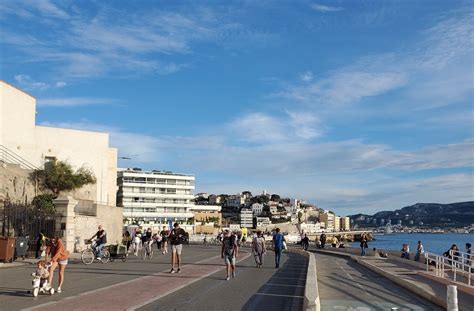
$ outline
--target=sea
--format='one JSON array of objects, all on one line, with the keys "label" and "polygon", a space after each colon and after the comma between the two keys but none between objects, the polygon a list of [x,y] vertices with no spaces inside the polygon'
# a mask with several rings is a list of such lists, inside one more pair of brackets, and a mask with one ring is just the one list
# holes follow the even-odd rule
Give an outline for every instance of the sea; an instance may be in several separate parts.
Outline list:
[{"label": "sea", "polygon": [[[474,234],[448,233],[394,233],[390,234],[380,235],[377,234],[373,235],[375,240],[369,242],[369,248],[372,249],[373,247],[388,250],[400,251],[402,247],[402,244],[407,243],[410,247],[410,251],[414,252],[417,246],[417,242],[421,239],[425,251],[441,255],[450,248],[452,244],[456,244],[461,251],[465,251],[465,243],[469,242],[474,245]],[[359,247],[358,241],[350,244],[354,247]]]}]

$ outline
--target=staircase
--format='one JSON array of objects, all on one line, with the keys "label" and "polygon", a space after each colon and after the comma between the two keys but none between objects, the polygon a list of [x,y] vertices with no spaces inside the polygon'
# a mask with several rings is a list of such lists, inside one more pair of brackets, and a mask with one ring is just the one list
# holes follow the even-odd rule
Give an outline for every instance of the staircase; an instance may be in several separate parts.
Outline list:
[{"label": "staircase", "polygon": [[33,170],[35,170],[39,168],[28,161],[12,151],[3,145],[0,145],[0,165],[5,164],[15,164],[24,169]]}]

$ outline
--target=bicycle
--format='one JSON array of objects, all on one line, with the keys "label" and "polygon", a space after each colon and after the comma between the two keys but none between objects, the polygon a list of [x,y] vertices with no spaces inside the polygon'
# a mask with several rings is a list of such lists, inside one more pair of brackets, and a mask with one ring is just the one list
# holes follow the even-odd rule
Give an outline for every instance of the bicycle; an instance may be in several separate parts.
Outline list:
[{"label": "bicycle", "polygon": [[142,259],[144,260],[148,257],[150,259],[152,259],[153,255],[153,252],[152,247],[153,241],[147,241],[149,242],[145,242],[145,244],[143,248],[142,249]]},{"label": "bicycle", "polygon": [[86,249],[82,251],[81,255],[81,259],[84,264],[88,265],[93,263],[96,259],[102,263],[108,263],[110,259],[110,253],[107,247],[104,247],[101,252],[101,256],[100,259],[96,258],[96,245],[90,240],[85,240],[85,243],[87,247]]}]

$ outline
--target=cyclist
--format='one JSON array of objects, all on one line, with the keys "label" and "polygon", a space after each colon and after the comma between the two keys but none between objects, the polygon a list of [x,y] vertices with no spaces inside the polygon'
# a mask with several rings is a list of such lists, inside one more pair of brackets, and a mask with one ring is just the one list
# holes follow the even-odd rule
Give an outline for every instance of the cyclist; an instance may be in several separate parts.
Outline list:
[{"label": "cyclist", "polygon": [[99,261],[101,258],[101,252],[103,248],[104,248],[107,241],[106,235],[106,231],[104,230],[102,225],[98,225],[98,230],[89,240],[96,238],[95,245],[95,250],[97,258]]}]

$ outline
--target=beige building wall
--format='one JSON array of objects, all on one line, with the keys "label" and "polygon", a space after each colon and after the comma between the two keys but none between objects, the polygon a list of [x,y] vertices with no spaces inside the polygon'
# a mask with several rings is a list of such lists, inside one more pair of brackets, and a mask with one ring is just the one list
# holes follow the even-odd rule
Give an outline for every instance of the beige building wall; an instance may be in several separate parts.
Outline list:
[{"label": "beige building wall", "polygon": [[334,219],[335,215],[331,213],[322,213],[324,214],[320,214],[319,219],[320,222],[325,224],[325,229],[328,230],[334,230]]},{"label": "beige building wall", "polygon": [[335,216],[334,221],[334,231],[340,231],[340,223],[341,217],[337,216]]},{"label": "beige building wall", "polygon": [[95,203],[116,206],[117,150],[109,147],[109,135],[104,133],[40,126],[35,126],[36,100],[32,96],[0,80],[0,143],[21,157],[39,168],[43,167],[46,157],[54,157],[59,160],[69,162],[75,170],[83,166],[92,170],[97,179],[97,184],[86,186],[74,192],[74,196],[78,199],[93,200]]}]

